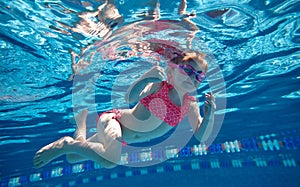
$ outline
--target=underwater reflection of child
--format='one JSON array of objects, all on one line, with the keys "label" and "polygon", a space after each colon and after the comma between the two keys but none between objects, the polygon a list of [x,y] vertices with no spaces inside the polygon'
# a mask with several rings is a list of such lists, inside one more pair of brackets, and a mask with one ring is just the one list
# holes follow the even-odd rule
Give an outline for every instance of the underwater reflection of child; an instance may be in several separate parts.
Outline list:
[{"label": "underwater reflection of child", "polygon": [[[77,124],[77,128],[73,137],[64,137],[42,148],[35,154],[34,161],[34,167],[40,168],[61,155],[66,154],[68,162],[73,163],[87,160],[91,160],[107,168],[111,168],[117,165],[120,160],[122,147],[125,141],[128,144],[148,141],[162,136],[179,124],[182,119],[187,116],[192,127],[196,138],[201,142],[205,141],[209,136],[212,130],[214,121],[214,114],[216,107],[214,97],[212,93],[205,94],[206,100],[204,104],[204,114],[203,118],[201,117],[198,104],[195,98],[187,93],[195,91],[205,77],[208,67],[206,60],[204,55],[198,52],[189,51],[178,54],[168,61],[166,71],[157,64],[145,73],[128,88],[126,95],[126,100],[130,103],[138,103],[131,109],[115,109],[102,113],[97,121],[97,133],[87,139],[86,134],[86,119],[88,114],[88,110],[83,110],[76,118]],[[163,80],[166,75],[167,79]]]},{"label": "underwater reflection of child", "polygon": [[[66,24],[60,22],[56,22],[61,26],[70,30],[74,32],[80,33],[87,37],[92,36],[99,37],[105,39],[110,36],[112,32],[115,28],[119,27],[124,23],[124,19],[120,13],[114,0],[105,0],[104,4],[98,7],[97,11],[92,12],[90,11],[79,14],[80,21],[76,25],[75,27],[71,27]],[[149,8],[148,11],[141,13],[137,16],[144,20],[158,20],[160,16],[160,12],[159,7],[160,5],[158,0],[149,0],[143,4]],[[186,5],[186,0],[182,0],[178,8],[178,14],[181,15],[181,21],[178,21],[182,26],[194,31],[198,30],[195,24],[191,22],[189,18],[195,17],[195,13],[187,13],[186,10],[187,6]],[[63,31],[58,28],[54,28],[57,30],[61,30],[61,32],[65,33],[68,31]]]}]

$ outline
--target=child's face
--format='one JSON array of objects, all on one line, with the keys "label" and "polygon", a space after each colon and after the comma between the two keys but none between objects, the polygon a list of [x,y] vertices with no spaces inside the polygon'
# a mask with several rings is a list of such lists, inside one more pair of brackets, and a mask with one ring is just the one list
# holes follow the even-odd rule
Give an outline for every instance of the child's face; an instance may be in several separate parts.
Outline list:
[{"label": "child's face", "polygon": [[187,65],[185,66],[189,72],[190,75],[184,72],[184,70],[178,67],[176,68],[172,68],[171,73],[172,78],[173,76],[173,81],[172,83],[176,88],[186,92],[192,92],[196,90],[199,86],[201,82],[201,78],[203,78],[204,74],[205,67],[202,67],[193,61],[190,61],[186,63]]}]

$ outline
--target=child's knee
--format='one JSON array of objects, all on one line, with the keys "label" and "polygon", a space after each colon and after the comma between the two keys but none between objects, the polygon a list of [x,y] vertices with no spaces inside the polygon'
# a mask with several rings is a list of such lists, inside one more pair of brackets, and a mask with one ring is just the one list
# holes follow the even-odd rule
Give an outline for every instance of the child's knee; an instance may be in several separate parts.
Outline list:
[{"label": "child's knee", "polygon": [[121,127],[119,123],[116,119],[112,119],[110,120],[109,120],[106,128],[105,129],[105,133],[110,137],[117,141],[121,139],[122,135],[122,132]]}]

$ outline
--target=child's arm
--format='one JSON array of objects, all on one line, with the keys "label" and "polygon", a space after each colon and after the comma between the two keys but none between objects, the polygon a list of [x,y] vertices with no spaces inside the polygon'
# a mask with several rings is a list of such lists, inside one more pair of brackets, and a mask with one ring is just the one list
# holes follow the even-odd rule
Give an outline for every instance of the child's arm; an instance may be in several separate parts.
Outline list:
[{"label": "child's arm", "polygon": [[214,119],[214,114],[216,107],[215,101],[214,97],[212,93],[205,95],[206,99],[206,100],[204,104],[204,113],[203,120],[201,117],[199,112],[199,108],[197,102],[195,102],[191,103],[190,109],[188,114],[189,120],[193,128],[195,137],[201,142],[205,142],[209,137],[210,136],[213,129]]},{"label": "child's arm", "polygon": [[156,64],[156,65],[144,74],[129,87],[125,96],[125,98],[126,102],[131,103],[138,101],[143,98],[150,94],[154,93],[159,88],[160,84],[153,84],[156,82],[160,82],[164,79],[165,73],[164,74],[164,69]]}]

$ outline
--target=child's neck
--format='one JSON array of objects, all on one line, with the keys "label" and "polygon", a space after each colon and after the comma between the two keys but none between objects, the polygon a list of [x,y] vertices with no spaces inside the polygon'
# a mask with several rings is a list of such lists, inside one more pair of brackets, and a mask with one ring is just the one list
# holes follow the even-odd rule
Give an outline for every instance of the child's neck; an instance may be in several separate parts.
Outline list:
[{"label": "child's neck", "polygon": [[184,100],[184,95],[188,92],[179,92],[179,90],[175,88],[171,89],[170,88],[168,95],[169,93],[169,97],[174,104],[180,106],[183,104]]}]

